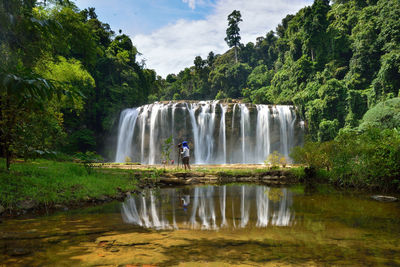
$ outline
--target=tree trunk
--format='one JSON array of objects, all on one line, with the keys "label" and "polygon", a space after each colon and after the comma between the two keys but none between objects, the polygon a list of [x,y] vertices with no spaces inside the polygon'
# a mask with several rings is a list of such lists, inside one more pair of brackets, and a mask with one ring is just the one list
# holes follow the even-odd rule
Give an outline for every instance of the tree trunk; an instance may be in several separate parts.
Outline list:
[{"label": "tree trunk", "polygon": [[236,46],[234,47],[235,53],[235,63],[238,63],[237,52],[237,47]]},{"label": "tree trunk", "polygon": [[10,169],[11,157],[11,153],[10,153],[8,145],[6,143],[5,147],[4,151],[5,149],[6,163],[6,170],[9,171]]}]

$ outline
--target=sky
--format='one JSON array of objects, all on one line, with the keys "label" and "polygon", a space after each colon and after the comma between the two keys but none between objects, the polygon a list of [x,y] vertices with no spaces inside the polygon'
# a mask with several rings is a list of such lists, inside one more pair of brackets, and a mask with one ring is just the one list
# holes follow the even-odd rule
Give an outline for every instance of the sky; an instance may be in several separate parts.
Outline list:
[{"label": "sky", "polygon": [[211,50],[216,54],[222,54],[228,50],[228,46],[224,40],[228,24],[227,17],[233,10],[240,10],[243,20],[239,25],[242,43],[255,42],[257,37],[264,36],[271,30],[275,30],[276,27],[287,14],[295,14],[299,9],[312,4],[314,0],[113,0],[75,0],[76,5],[81,9],[91,7],[95,8],[99,20],[110,25],[117,34],[119,29],[132,38],[133,43],[141,54],[138,60],[144,60],[147,68],[153,69],[164,78],[171,73],[177,74],[186,67],[192,66],[195,56],[201,56],[204,60]]}]

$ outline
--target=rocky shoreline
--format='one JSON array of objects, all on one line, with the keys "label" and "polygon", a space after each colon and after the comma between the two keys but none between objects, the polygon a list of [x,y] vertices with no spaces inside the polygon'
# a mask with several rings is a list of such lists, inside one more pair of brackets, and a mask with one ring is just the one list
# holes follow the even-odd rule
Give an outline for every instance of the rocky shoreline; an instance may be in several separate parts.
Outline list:
[{"label": "rocky shoreline", "polygon": [[164,185],[182,185],[205,184],[215,184],[238,183],[260,183],[271,186],[275,186],[292,184],[297,182],[297,180],[292,173],[286,170],[270,170],[268,171],[255,173],[237,174],[232,174],[228,172],[218,172],[214,174],[210,174],[202,172],[185,172],[165,173],[161,175],[157,182]]}]

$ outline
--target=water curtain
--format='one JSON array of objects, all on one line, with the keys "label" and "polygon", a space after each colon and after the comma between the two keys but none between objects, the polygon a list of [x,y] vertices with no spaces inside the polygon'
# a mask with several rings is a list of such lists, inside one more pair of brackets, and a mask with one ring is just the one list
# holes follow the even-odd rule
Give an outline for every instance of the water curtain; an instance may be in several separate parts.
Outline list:
[{"label": "water curtain", "polygon": [[[191,162],[199,164],[262,163],[267,159],[268,155],[274,151],[278,151],[290,161],[289,155],[292,148],[297,145],[302,145],[304,133],[303,122],[297,119],[294,107],[286,105],[262,105],[227,103],[220,103],[216,101],[203,101],[195,102],[180,102],[154,103],[137,108],[127,109],[121,112],[118,129],[118,137],[115,162],[125,162],[126,157],[130,157],[132,161],[144,164],[161,164],[161,154],[163,141],[172,135],[174,147],[183,140],[187,140],[191,149]],[[177,159],[178,155],[176,149],[172,148],[171,159]]]}]

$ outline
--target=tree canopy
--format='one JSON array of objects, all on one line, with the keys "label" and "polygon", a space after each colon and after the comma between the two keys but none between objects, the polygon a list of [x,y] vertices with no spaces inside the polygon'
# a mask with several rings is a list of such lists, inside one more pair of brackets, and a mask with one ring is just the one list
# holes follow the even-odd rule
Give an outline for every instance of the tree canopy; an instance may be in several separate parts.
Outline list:
[{"label": "tree canopy", "polygon": [[[130,37],[120,31],[116,34],[107,23],[100,21],[94,8],[79,10],[72,1],[23,1],[11,0],[0,2],[0,54],[2,61],[0,68],[0,83],[1,127],[0,140],[3,156],[27,156],[38,151],[61,151],[67,153],[96,151],[108,158],[112,158],[112,152],[107,146],[122,109],[161,100],[193,100],[238,98],[260,104],[289,104],[296,105],[300,117],[306,121],[307,128],[312,139],[322,141],[331,140],[343,129],[362,127],[367,124],[380,124],[384,127],[398,127],[395,115],[400,86],[400,0],[357,0],[341,1],[315,0],[313,4],[283,18],[274,31],[270,31],[246,44],[241,43],[239,24],[242,20],[240,11],[235,10],[229,15],[225,40],[231,49],[222,54],[217,54],[212,51],[206,57],[196,56],[192,65],[175,74],[170,74],[163,78],[137,60],[139,52]],[[40,129],[46,129],[49,135],[40,134]]]}]

